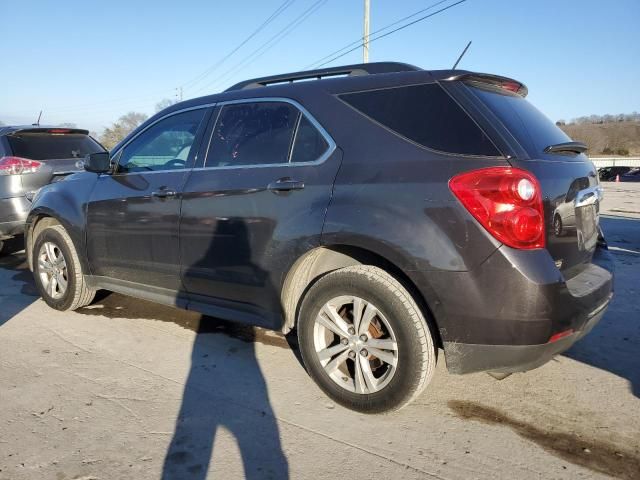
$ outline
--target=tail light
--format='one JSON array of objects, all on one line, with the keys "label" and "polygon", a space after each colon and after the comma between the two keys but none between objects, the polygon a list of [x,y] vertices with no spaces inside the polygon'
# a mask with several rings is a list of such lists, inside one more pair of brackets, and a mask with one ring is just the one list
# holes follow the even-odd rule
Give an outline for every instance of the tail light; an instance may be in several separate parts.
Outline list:
[{"label": "tail light", "polygon": [[12,156],[0,157],[0,175],[14,175],[34,173],[38,171],[42,167],[42,163],[38,161]]},{"label": "tail light", "polygon": [[501,242],[511,247],[519,249],[545,248],[545,233],[541,189],[536,177],[524,170],[508,167],[492,167],[468,172],[455,176],[449,182],[450,189],[459,200],[482,225],[485,229]]}]

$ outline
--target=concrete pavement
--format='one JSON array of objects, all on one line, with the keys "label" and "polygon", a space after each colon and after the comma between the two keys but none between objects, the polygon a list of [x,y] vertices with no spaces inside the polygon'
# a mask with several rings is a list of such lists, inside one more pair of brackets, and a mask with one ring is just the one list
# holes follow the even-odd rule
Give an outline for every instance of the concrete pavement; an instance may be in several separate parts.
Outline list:
[{"label": "concrete pavement", "polygon": [[640,188],[630,184],[607,184],[602,222],[617,264],[616,298],[602,322],[567,354],[532,372],[514,375],[499,382],[484,374],[448,376],[442,354],[434,381],[416,402],[394,415],[363,416],[334,405],[311,381],[297,359],[295,341],[264,330],[236,326],[214,319],[113,294],[99,298],[92,306],[70,314],[51,310],[37,297],[21,254],[0,258],[0,479],[103,479],[304,478],[483,479],[506,478],[640,478],[640,304],[638,300],[640,273]]}]

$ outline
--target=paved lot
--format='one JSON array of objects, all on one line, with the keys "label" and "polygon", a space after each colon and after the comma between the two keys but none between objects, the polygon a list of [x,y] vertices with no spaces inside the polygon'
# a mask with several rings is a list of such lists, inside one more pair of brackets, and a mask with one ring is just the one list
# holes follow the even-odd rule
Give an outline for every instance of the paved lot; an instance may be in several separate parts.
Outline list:
[{"label": "paved lot", "polygon": [[490,479],[640,477],[640,185],[608,184],[602,222],[617,262],[617,295],[605,318],[591,334],[563,356],[537,370],[496,381],[484,373],[461,377],[447,374],[442,356],[434,382],[412,406],[388,416],[366,416],[347,411],[329,401],[305,374],[289,341],[273,333],[229,325],[217,320],[116,295],[102,296],[94,305],[72,314],[53,311],[37,298],[21,253],[0,259],[0,479],[64,479],[255,478],[391,478]]}]

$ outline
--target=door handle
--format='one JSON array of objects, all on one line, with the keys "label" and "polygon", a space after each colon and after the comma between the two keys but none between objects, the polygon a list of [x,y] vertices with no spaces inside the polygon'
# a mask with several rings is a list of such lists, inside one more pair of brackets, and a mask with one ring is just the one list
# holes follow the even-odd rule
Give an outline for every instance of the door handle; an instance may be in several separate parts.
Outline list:
[{"label": "door handle", "polygon": [[304,182],[298,181],[287,177],[285,178],[281,178],[274,182],[270,183],[267,187],[267,189],[276,193],[279,192],[298,190],[302,190],[305,186]]},{"label": "door handle", "polygon": [[177,195],[177,191],[171,190],[165,188],[161,188],[160,190],[152,192],[151,195],[158,198],[163,198],[174,197]]}]

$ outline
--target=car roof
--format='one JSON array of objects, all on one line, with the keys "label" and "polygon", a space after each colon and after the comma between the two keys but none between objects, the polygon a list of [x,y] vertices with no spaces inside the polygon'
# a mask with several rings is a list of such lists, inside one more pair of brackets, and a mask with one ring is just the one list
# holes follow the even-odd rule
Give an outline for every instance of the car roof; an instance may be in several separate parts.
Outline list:
[{"label": "car roof", "polygon": [[[304,104],[308,96],[337,95],[352,92],[448,80],[459,80],[468,76],[481,77],[488,81],[501,81],[516,82],[522,86],[526,96],[526,87],[519,82],[509,78],[463,70],[425,70],[412,65],[396,62],[376,62],[364,64],[357,64],[255,78],[238,83],[221,92],[186,100],[170,106],[154,115],[132,132],[132,134],[163,117],[179,111],[230,101],[257,98],[287,98],[299,101]],[[124,142],[120,142],[112,150],[117,150]]]},{"label": "car roof", "polygon": [[187,108],[233,100],[268,97],[294,97],[316,92],[320,94],[336,94],[405,84],[431,82],[439,80],[459,78],[474,73],[464,70],[423,70],[418,67],[398,62],[378,62],[374,63],[348,65],[327,69],[298,72],[251,79],[238,83],[221,92],[178,102],[150,118],[161,116]]},{"label": "car roof", "polygon": [[303,96],[315,92],[319,94],[339,94],[354,91],[446,80],[456,80],[471,76],[482,78],[488,81],[504,81],[515,82],[521,85],[523,89],[522,95],[526,96],[526,87],[520,82],[509,78],[464,70],[424,70],[416,66],[398,62],[373,62],[282,74],[245,80],[234,85],[221,92],[177,103],[158,113],[162,115],[187,108],[233,100],[261,97],[288,97]]}]

